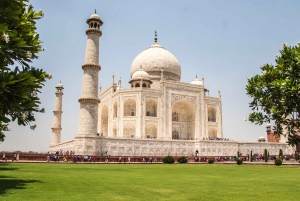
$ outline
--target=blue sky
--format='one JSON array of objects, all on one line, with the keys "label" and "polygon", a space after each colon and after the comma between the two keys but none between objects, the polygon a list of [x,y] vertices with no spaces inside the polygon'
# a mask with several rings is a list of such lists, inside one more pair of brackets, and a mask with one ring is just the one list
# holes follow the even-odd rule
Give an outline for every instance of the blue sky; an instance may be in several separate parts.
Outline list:
[{"label": "blue sky", "polygon": [[100,64],[102,68],[99,74],[99,82],[104,90],[112,82],[111,74],[115,73],[117,78],[121,77],[123,87],[129,87],[130,71],[131,63],[137,55],[153,43],[154,31],[158,31],[158,43],[175,55],[181,65],[182,76],[180,81],[190,83],[196,75],[205,77],[205,87],[210,89],[210,96],[217,96],[218,87],[221,89],[223,104],[223,136],[238,141],[256,141],[260,135],[266,137],[265,126],[258,126],[242,120],[251,112],[248,106],[250,99],[246,94],[245,88],[248,78],[260,73],[260,66],[266,63],[274,63],[275,57],[285,41],[289,45],[296,45],[300,40],[300,27],[298,23],[300,16],[300,4],[296,1],[218,1],[166,0],[140,1],[136,0],[118,1],[91,0],[87,1],[72,0],[56,1],[48,1],[32,0],[31,3],[37,11],[41,9],[45,11],[45,17],[37,22],[37,28],[46,51],[40,53],[39,58],[31,65],[45,70],[53,75],[53,79],[49,80],[39,96],[46,111],[44,114],[36,114],[37,129],[33,131],[26,127],[10,124],[11,131],[6,133],[6,140],[0,144],[0,150],[9,151],[19,150],[26,151],[48,151],[48,147],[51,141],[51,131],[56,85],[61,81],[64,86],[62,125],[62,141],[71,140],[78,133],[79,107],[78,98],[80,97],[83,72],[81,66],[84,62],[86,39],[85,31],[87,27],[86,20],[96,10],[104,23],[101,27],[103,34],[100,40]]}]

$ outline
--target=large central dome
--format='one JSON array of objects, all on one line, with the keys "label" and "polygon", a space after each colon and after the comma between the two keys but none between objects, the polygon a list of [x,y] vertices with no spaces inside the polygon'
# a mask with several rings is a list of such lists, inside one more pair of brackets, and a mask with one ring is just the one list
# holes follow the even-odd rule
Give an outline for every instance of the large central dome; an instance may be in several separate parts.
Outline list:
[{"label": "large central dome", "polygon": [[181,74],[181,70],[180,65],[178,61],[175,56],[163,47],[161,46],[156,42],[151,46],[149,47],[138,55],[134,60],[132,63],[131,68],[131,76],[142,67],[143,70],[147,72],[152,80],[155,79],[160,79],[161,75],[161,70],[163,69],[164,78],[168,80],[171,80],[180,81]]}]

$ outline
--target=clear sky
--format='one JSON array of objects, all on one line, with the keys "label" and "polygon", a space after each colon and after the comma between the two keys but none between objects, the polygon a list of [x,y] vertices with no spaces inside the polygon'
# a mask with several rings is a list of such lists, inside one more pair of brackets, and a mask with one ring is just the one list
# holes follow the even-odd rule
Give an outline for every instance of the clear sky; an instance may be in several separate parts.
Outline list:
[{"label": "clear sky", "polygon": [[80,97],[83,72],[81,66],[84,62],[86,39],[85,31],[88,27],[85,21],[96,10],[104,23],[101,28],[103,33],[100,39],[100,64],[102,69],[99,74],[99,82],[104,90],[112,81],[111,74],[115,73],[117,78],[122,77],[122,87],[129,87],[130,73],[131,64],[135,57],[153,43],[154,31],[158,31],[158,43],[174,54],[180,63],[182,72],[181,81],[189,83],[194,79],[196,75],[205,77],[205,87],[210,89],[210,96],[217,96],[218,88],[221,88],[223,112],[223,136],[238,141],[257,141],[259,136],[266,136],[265,125],[259,126],[243,121],[251,111],[248,105],[250,99],[246,94],[245,88],[248,78],[261,73],[260,66],[266,63],[274,63],[275,56],[282,47],[283,41],[291,45],[296,45],[300,40],[300,5],[298,1],[267,1],[248,1],[234,0],[230,1],[170,0],[164,0],[140,1],[136,0],[116,1],[95,0],[83,1],[76,0],[50,1],[32,0],[31,3],[37,11],[41,9],[45,12],[45,17],[37,22],[38,31],[46,51],[41,53],[39,58],[31,65],[45,70],[53,75],[53,79],[49,80],[39,96],[46,111],[44,114],[36,114],[37,129],[33,131],[26,127],[10,124],[11,131],[6,133],[6,140],[0,144],[0,150],[9,151],[21,150],[26,151],[48,151],[48,147],[51,141],[51,130],[55,97],[55,86],[61,81],[64,87],[61,141],[71,140],[78,133],[79,107],[78,98]]}]

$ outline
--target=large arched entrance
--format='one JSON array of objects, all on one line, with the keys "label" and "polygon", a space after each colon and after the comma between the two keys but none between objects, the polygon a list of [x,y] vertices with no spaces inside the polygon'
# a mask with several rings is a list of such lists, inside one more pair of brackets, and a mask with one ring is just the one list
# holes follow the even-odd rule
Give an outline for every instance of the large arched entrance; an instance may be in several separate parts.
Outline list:
[{"label": "large arched entrance", "polygon": [[102,109],[101,116],[101,136],[107,136],[108,134],[108,109],[106,105],[104,105]]},{"label": "large arched entrance", "polygon": [[189,140],[194,139],[195,135],[195,115],[196,107],[191,103],[187,100],[181,100],[177,102],[172,106],[172,138],[185,140]]}]

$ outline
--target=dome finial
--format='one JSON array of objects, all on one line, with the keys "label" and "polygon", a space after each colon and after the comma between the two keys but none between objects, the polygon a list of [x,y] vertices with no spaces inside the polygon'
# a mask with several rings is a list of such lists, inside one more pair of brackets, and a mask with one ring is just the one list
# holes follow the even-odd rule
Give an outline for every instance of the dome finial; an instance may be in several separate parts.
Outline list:
[{"label": "dome finial", "polygon": [[197,73],[196,75],[196,80],[197,78]]},{"label": "dome finial", "polygon": [[157,31],[155,29],[155,35],[154,42],[157,43]]},{"label": "dome finial", "polygon": [[96,8],[95,10],[95,15],[96,13]]}]

